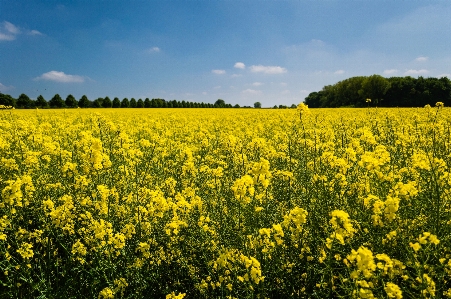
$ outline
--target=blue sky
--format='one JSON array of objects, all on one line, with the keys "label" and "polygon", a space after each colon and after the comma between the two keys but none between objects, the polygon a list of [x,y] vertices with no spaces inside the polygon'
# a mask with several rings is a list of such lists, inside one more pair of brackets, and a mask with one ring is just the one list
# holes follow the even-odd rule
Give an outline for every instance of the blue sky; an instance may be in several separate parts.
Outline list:
[{"label": "blue sky", "polygon": [[63,98],[72,93],[78,100],[84,93],[92,100],[98,97],[161,98],[213,103],[220,98],[231,104],[250,105],[259,100],[264,106],[299,103],[311,92],[352,76],[379,74],[387,77],[398,76],[451,77],[451,1],[397,1],[393,0],[325,1],[216,0],[164,1],[58,1],[0,0],[0,92],[18,97],[22,92],[34,98],[41,94],[48,100],[58,92]]}]

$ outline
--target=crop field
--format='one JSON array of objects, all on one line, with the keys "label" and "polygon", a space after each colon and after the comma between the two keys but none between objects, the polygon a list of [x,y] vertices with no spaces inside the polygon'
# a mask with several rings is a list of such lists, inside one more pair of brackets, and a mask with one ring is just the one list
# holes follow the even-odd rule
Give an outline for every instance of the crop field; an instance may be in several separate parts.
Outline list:
[{"label": "crop field", "polygon": [[1,110],[0,118],[0,298],[438,298],[451,297],[451,110],[439,103],[434,107],[403,109],[309,109],[302,104],[296,109],[117,109]]}]

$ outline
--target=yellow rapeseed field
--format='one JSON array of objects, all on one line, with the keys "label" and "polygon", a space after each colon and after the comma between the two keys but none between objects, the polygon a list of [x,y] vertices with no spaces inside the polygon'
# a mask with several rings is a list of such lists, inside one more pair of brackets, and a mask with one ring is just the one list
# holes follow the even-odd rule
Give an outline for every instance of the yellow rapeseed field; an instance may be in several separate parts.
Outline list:
[{"label": "yellow rapeseed field", "polygon": [[251,109],[142,109],[0,110],[0,298],[335,298],[422,298],[451,297],[451,132],[451,110],[438,103],[435,107],[404,109],[308,109],[303,103],[296,109],[279,110]]}]

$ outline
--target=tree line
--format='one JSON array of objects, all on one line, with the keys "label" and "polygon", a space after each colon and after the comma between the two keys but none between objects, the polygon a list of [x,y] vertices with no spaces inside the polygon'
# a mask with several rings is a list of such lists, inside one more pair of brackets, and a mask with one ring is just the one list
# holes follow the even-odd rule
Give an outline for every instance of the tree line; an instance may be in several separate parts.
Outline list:
[{"label": "tree line", "polygon": [[65,100],[58,94],[54,96],[48,101],[41,95],[35,100],[29,98],[26,94],[22,94],[16,99],[9,95],[0,93],[0,105],[9,106],[20,109],[39,108],[78,108],[76,107],[85,108],[233,108],[241,108],[237,103],[235,106],[225,103],[223,99],[218,99],[214,104],[201,102],[201,103],[186,101],[176,101],[178,100],[166,101],[165,99],[155,98],[151,99],[147,98],[143,100],[133,98],[129,99],[124,97],[121,101],[117,96],[112,100],[108,97],[102,98],[98,98],[92,101],[84,94],[78,101],[73,95],[69,94]]},{"label": "tree line", "polygon": [[428,104],[432,105],[439,101],[444,103],[447,106],[451,106],[451,81],[447,77],[437,78],[425,78],[421,77],[415,78],[409,76],[403,77],[395,77],[385,78],[379,75],[373,75],[371,76],[359,76],[350,78],[339,82],[333,85],[324,86],[321,91],[311,93],[306,97],[304,101],[310,108],[331,107],[366,107],[367,105],[383,107],[422,107]]}]

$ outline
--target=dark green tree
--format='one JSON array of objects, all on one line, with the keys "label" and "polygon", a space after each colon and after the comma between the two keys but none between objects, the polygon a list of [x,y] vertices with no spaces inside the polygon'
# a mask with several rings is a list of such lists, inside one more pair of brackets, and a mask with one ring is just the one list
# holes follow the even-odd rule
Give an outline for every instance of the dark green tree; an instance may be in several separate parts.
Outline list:
[{"label": "dark green tree", "polygon": [[390,82],[385,78],[379,75],[373,75],[368,77],[363,80],[361,89],[358,93],[365,98],[368,98],[372,100],[372,103],[378,104],[382,100],[383,100],[386,93],[390,87]]},{"label": "dark green tree", "polygon": [[135,98],[131,98],[130,103],[130,108],[137,108],[137,100],[136,102]]},{"label": "dark green tree", "polygon": [[63,99],[61,98],[59,94],[55,94],[55,95],[49,102],[50,107],[55,108],[60,108],[65,107],[65,103]]},{"label": "dark green tree", "polygon": [[87,97],[88,96],[84,95],[79,99],[78,103],[78,107],[83,108],[87,108],[91,107],[91,103]]},{"label": "dark green tree", "polygon": [[225,101],[223,99],[219,99],[215,102],[214,106],[216,107],[220,107],[221,108],[225,107]]},{"label": "dark green tree", "polygon": [[121,103],[118,97],[116,97],[113,99],[112,106],[114,108],[119,108],[121,107]]},{"label": "dark green tree", "polygon": [[147,108],[151,108],[151,102],[149,98],[146,98],[144,101],[144,107]]},{"label": "dark green tree", "polygon": [[16,99],[7,94],[0,93],[0,105],[9,106],[15,107],[16,105]]},{"label": "dark green tree", "polygon": [[124,98],[121,103],[121,108],[128,108],[130,107],[130,103],[128,99],[129,98]]},{"label": "dark green tree", "polygon": [[36,103],[36,107],[43,108],[49,107],[48,106],[48,104],[44,97],[41,95],[40,94],[37,98]]},{"label": "dark green tree", "polygon": [[254,104],[254,108],[261,108],[261,103],[259,102],[255,102]]},{"label": "dark green tree", "polygon": [[98,98],[97,99],[93,101],[92,106],[92,107],[97,108],[102,108],[103,106],[102,107],[103,101],[104,99],[100,97]]},{"label": "dark green tree", "polygon": [[137,108],[144,108],[144,101],[140,98],[137,102]]},{"label": "dark green tree", "polygon": [[232,107],[235,108],[240,108],[240,105],[238,104],[236,104]]},{"label": "dark green tree", "polygon": [[112,102],[111,100],[108,96],[104,98],[102,102],[102,107],[107,108],[111,108],[112,106]]},{"label": "dark green tree", "polygon": [[32,108],[34,105],[34,103],[26,94],[22,93],[17,100],[16,104],[17,106],[17,108]]},{"label": "dark green tree", "polygon": [[65,103],[66,107],[73,108],[77,107],[78,106],[78,102],[77,101],[73,95],[69,94],[66,98]]}]

